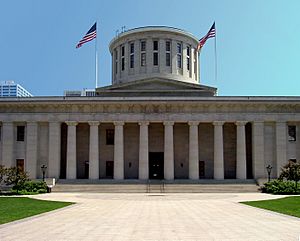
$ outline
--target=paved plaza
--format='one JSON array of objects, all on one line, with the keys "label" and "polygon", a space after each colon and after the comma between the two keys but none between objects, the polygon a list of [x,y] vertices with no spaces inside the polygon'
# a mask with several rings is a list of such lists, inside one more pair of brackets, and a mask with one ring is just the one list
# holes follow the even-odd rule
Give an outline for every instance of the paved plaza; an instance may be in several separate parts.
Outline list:
[{"label": "paved plaza", "polygon": [[35,198],[50,200],[72,201],[78,203],[68,207],[0,226],[0,240],[125,240],[201,240],[205,241],[216,240],[224,241],[229,240],[235,241],[242,240],[285,240],[299,241],[300,229],[300,219],[239,204],[240,201],[269,199],[281,197],[258,193],[232,194],[228,193],[208,194],[113,194],[72,193],[54,193],[35,196]]}]

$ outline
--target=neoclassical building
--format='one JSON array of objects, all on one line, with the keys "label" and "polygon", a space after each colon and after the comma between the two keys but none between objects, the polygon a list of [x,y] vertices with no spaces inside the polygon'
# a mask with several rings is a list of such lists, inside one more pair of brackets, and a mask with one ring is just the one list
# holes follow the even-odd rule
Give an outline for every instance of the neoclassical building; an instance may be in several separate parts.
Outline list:
[{"label": "neoclassical building", "polygon": [[225,97],[216,95],[217,89],[199,83],[199,54],[196,50],[199,39],[184,30],[167,27],[143,27],[126,31],[113,39],[109,47],[112,57],[112,85],[98,88],[95,97],[54,97],[0,98],[0,145],[0,164],[7,166],[18,166],[28,172],[31,178],[41,178],[41,165],[47,165],[47,176],[59,179],[138,179],[142,180],[155,179],[163,179],[171,181],[175,179],[255,179],[266,176],[266,166],[270,164],[273,168],[272,177],[278,177],[282,166],[291,159],[295,161],[300,159],[300,138],[299,134],[300,120],[300,97]]}]

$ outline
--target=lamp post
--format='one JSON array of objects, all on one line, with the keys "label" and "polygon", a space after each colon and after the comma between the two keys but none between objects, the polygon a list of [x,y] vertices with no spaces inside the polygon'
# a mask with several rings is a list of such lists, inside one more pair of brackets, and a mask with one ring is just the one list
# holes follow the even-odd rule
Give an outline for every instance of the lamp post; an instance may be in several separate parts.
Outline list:
[{"label": "lamp post", "polygon": [[272,167],[270,164],[265,168],[267,169],[268,177],[268,182],[270,182],[270,178]]},{"label": "lamp post", "polygon": [[45,174],[47,167],[44,163],[41,167],[43,177],[43,181],[45,181]]}]

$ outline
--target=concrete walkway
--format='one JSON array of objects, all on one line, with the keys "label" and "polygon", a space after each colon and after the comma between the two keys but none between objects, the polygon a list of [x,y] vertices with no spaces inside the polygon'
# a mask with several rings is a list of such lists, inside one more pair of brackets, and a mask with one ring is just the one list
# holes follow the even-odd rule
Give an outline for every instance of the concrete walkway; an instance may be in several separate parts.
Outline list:
[{"label": "concrete walkway", "polygon": [[0,225],[0,240],[122,240],[201,240],[205,241],[216,240],[224,241],[229,240],[235,241],[242,240],[264,241],[271,240],[298,241],[300,233],[300,219],[270,212],[247,206],[238,203],[239,201],[269,199],[281,197],[258,193],[236,194],[129,194],[54,193],[36,196],[35,198],[50,200],[73,201],[78,203],[70,207],[7,224]]}]

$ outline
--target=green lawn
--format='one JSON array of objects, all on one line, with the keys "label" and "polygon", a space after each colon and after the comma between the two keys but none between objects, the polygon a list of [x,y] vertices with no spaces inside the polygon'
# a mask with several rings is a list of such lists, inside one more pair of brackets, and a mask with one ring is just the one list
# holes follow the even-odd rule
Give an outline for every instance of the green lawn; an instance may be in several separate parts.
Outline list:
[{"label": "green lawn", "polygon": [[288,197],[272,200],[256,201],[240,202],[251,206],[269,210],[284,214],[290,215],[292,216],[299,217],[300,219],[300,196],[290,196],[292,197]]},{"label": "green lawn", "polygon": [[66,202],[47,201],[41,200],[33,199],[25,197],[0,197],[0,224],[9,222],[27,217],[35,215],[46,212],[60,208],[73,204],[74,203]]}]

